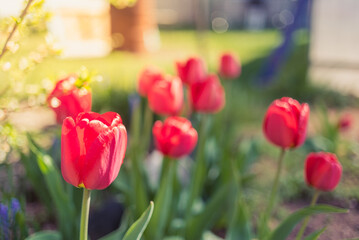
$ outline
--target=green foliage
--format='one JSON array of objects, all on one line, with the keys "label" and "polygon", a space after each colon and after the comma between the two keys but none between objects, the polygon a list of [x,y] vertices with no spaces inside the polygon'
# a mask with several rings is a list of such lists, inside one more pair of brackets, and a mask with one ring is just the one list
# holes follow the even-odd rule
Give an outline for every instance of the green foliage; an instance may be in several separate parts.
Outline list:
[{"label": "green foliage", "polygon": [[62,239],[60,233],[55,231],[42,231],[33,234],[24,240],[60,240]]},{"label": "green foliage", "polygon": [[[37,182],[42,181],[46,184],[46,189],[41,190],[48,192],[51,200],[54,204],[59,226],[62,236],[66,239],[70,239],[77,235],[78,230],[77,227],[78,227],[77,214],[73,200],[68,197],[70,196],[67,192],[64,186],[64,182],[62,179],[60,172],[55,165],[52,158],[41,148],[37,145],[30,135],[28,135],[28,141],[31,155],[35,157],[36,160],[37,168],[33,168],[29,171],[36,171],[40,170],[41,174],[41,180],[36,178]],[[43,198],[48,198],[48,196],[43,196]]]},{"label": "green foliage", "polygon": [[154,211],[154,204],[155,203],[151,202],[149,207],[148,208],[142,215],[129,229],[126,233],[123,239],[124,240],[140,240],[142,236],[142,235],[151,219],[153,211]]},{"label": "green foliage", "polygon": [[127,231],[126,234],[124,231],[126,227],[126,221],[121,221],[121,225],[119,229],[109,234],[102,238],[100,239],[103,240],[120,240],[118,239],[127,240],[140,240],[147,226],[151,219],[153,213],[154,207],[154,203],[150,201],[150,204],[146,210],[140,217],[137,221],[133,223]]},{"label": "green foliage", "polygon": [[312,233],[305,238],[304,240],[315,240],[319,239],[320,235],[326,230],[326,227],[325,227],[321,229]]},{"label": "green foliage", "polygon": [[306,207],[297,211],[284,220],[271,234],[268,238],[267,240],[285,240],[289,235],[296,225],[305,218],[309,216],[311,216],[315,214],[326,213],[344,213],[349,212],[345,209],[339,208],[326,205],[315,205],[317,206]]},{"label": "green foliage", "polygon": [[152,219],[147,230],[146,235],[149,239],[158,240],[162,240],[165,230],[166,226],[168,226],[169,222],[169,216],[172,200],[173,202],[173,184],[177,176],[176,171],[176,167],[177,165],[174,159],[169,159],[165,158],[163,166],[163,175],[161,178],[161,183],[155,198],[156,206],[157,206],[154,211]]}]

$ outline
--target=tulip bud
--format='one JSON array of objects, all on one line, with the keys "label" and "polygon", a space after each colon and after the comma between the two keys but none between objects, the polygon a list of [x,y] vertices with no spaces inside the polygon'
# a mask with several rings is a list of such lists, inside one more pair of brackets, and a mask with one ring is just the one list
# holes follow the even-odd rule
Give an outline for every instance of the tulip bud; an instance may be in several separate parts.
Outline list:
[{"label": "tulip bud", "polygon": [[340,180],[342,173],[342,167],[335,154],[323,152],[317,153],[310,153],[307,157],[305,164],[305,177],[307,184],[319,190],[324,191],[332,191],[338,184]]},{"label": "tulip bud", "polygon": [[86,112],[91,111],[92,99],[91,92],[86,82],[82,82],[79,85],[77,81],[77,76],[72,75],[58,81],[52,91],[48,96],[47,101],[50,108],[54,111],[56,115],[56,119],[58,124],[62,124],[64,119],[69,116],[74,118],[81,112]]},{"label": "tulip bud", "polygon": [[221,56],[220,61],[220,63],[219,72],[222,77],[229,79],[236,79],[234,78],[240,77],[239,76],[241,72],[241,67],[239,61],[233,54],[229,53],[225,53]]},{"label": "tulip bud", "polygon": [[107,187],[114,181],[118,174],[123,161],[126,150],[127,140],[127,135],[125,127],[122,123],[120,115],[114,112],[109,112],[102,114],[91,112],[80,113],[75,120],[71,117],[67,117],[63,122],[62,128],[61,145],[61,169],[64,180],[76,187],[83,187],[89,189],[103,189]]},{"label": "tulip bud", "polygon": [[158,114],[169,115],[177,115],[181,111],[183,104],[183,86],[181,80],[177,77],[172,77],[168,76],[164,79],[156,82],[148,92],[148,100],[149,106],[151,110]]},{"label": "tulip bud", "polygon": [[223,88],[217,76],[215,75],[208,75],[204,81],[199,82],[195,83],[190,86],[189,99],[193,109],[199,112],[208,113],[215,113],[219,111],[224,107],[225,103],[225,93]]},{"label": "tulip bud", "polygon": [[283,97],[272,102],[267,111],[264,119],[263,126],[263,130],[264,134],[269,141],[274,144],[285,149],[297,147],[303,144],[305,140],[307,132],[307,127],[309,115],[310,110],[308,104],[305,103],[301,105],[298,101],[288,97]]},{"label": "tulip bud", "polygon": [[207,72],[205,65],[202,59],[198,58],[189,58],[186,62],[182,63],[177,62],[176,64],[178,76],[179,76],[183,83],[190,85],[194,83],[202,81],[206,76]]},{"label": "tulip bud", "polygon": [[197,132],[192,126],[190,121],[184,118],[180,117],[168,117],[163,123],[160,121],[156,121],[153,127],[153,132],[154,140],[156,148],[160,151],[165,155],[174,158],[178,158],[190,154],[196,146],[198,138]]},{"label": "tulip bud", "polygon": [[139,94],[144,97],[147,97],[148,93],[148,92],[156,82],[164,79],[164,77],[162,73],[157,69],[155,68],[145,68],[141,73],[138,79],[138,83],[137,88]]}]

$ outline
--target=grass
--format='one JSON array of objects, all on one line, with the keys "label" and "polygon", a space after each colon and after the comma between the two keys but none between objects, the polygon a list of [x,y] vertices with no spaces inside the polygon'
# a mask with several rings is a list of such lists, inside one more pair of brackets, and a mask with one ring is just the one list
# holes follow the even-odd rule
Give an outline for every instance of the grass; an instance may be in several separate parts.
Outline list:
[{"label": "grass", "polygon": [[[83,65],[91,70],[95,70],[104,77],[105,81],[109,81],[115,88],[129,90],[133,90],[136,82],[138,73],[144,66],[151,65],[157,66],[171,74],[175,74],[174,61],[183,60],[192,55],[199,55],[202,50],[198,46],[196,34],[194,31],[161,31],[161,49],[157,52],[145,54],[134,54],[127,52],[114,52],[103,58],[81,59],[73,59],[51,58],[46,60],[35,68],[28,78],[30,82],[38,82],[45,78],[55,78],[62,74],[76,71]],[[211,70],[215,70],[218,58],[221,52],[230,50],[239,55],[243,64],[245,64],[259,57],[263,57],[275,46],[279,43],[280,37],[276,31],[252,32],[238,31],[228,32],[229,33],[218,34],[211,32],[206,34],[205,44],[206,48],[204,51],[209,58],[208,62]],[[25,46],[24,51],[29,51],[40,39],[40,35],[31,39]]]}]

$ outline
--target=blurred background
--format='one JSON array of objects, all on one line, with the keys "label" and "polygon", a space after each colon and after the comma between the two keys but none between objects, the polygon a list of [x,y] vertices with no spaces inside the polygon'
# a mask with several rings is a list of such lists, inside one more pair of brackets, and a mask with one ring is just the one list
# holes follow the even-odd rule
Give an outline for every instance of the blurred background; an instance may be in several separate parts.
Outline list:
[{"label": "blurred background", "polygon": [[[38,222],[38,228],[54,228],[52,219],[47,218],[25,179],[23,167],[18,163],[19,156],[12,153],[15,145],[21,145],[19,134],[28,131],[33,132],[44,147],[59,146],[54,139],[59,130],[54,128],[55,116],[45,105],[46,97],[54,82],[61,77],[85,68],[95,76],[91,84],[93,95],[93,110],[98,112],[113,111],[119,112],[128,127],[130,115],[130,96],[135,93],[138,75],[143,68],[150,65],[159,67],[169,74],[176,75],[175,62],[184,60],[191,56],[201,56],[206,62],[210,72],[217,72],[220,55],[227,50],[239,57],[242,65],[242,75],[230,86],[226,85],[227,95],[226,108],[231,109],[228,125],[233,129],[232,144],[243,155],[256,153],[250,163],[248,185],[255,189],[248,192],[248,198],[253,200],[253,206],[263,204],[262,193],[267,191],[274,173],[271,169],[278,150],[266,143],[261,132],[262,120],[266,109],[272,100],[284,96],[289,96],[310,104],[311,110],[309,137],[303,148],[289,153],[284,180],[287,184],[281,190],[282,201],[286,203],[276,218],[281,219],[287,212],[307,204],[309,191],[304,182],[302,169],[305,156],[309,151],[331,151],[337,153],[344,167],[343,179],[338,190],[325,196],[323,201],[352,209],[349,216],[332,220],[336,223],[327,228],[327,239],[339,239],[357,237],[359,232],[354,226],[359,218],[358,202],[359,198],[359,146],[357,142],[359,135],[359,100],[359,13],[359,1],[355,0],[139,0],[61,0],[45,0],[41,6],[29,15],[28,29],[22,29],[9,44],[10,53],[0,61],[0,73],[0,120],[3,125],[0,129],[1,145],[0,164],[0,196],[4,197],[10,188],[7,179],[7,165],[15,164],[13,181],[24,189],[30,216]],[[22,0],[0,0],[1,42],[7,32],[11,17],[19,15],[24,5]],[[337,127],[342,116],[350,116],[350,131],[342,131]],[[324,217],[313,220],[322,225],[328,220]],[[100,210],[104,199],[98,199],[96,207]],[[43,214],[41,219],[35,217],[39,210]]]}]

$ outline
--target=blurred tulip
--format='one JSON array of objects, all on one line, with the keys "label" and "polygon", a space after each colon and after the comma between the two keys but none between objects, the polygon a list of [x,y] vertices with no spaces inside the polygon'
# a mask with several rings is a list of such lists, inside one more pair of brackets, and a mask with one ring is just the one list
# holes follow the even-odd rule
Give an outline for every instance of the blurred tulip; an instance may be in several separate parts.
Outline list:
[{"label": "blurred tulip", "polygon": [[310,153],[307,157],[305,164],[305,176],[307,184],[319,190],[324,191],[332,191],[338,184],[340,180],[342,173],[342,167],[335,154],[323,152],[317,153]]},{"label": "blurred tulip", "polygon": [[181,111],[183,104],[183,86],[181,81],[178,77],[166,76],[166,78],[160,81],[157,81],[148,92],[148,98],[149,106],[151,110],[158,114],[169,115],[177,115]]},{"label": "blurred tulip", "polygon": [[144,97],[147,97],[149,91],[156,82],[164,79],[164,77],[163,75],[158,69],[149,67],[142,71],[138,79],[138,83],[137,88],[139,94]]},{"label": "blurred tulip", "polygon": [[310,110],[309,105],[305,103],[301,105],[298,101],[288,97],[283,97],[272,102],[267,111],[264,119],[263,126],[263,130],[266,137],[270,142],[284,149],[297,147],[303,144],[305,140],[307,132],[307,127]]},{"label": "blurred tulip", "polygon": [[198,138],[197,132],[192,126],[190,121],[184,118],[180,117],[168,117],[163,123],[160,121],[156,121],[152,129],[154,137],[154,141],[157,149],[165,155],[174,158],[178,158],[190,154],[196,146]]},{"label": "blurred tulip", "polygon": [[351,114],[344,114],[346,115],[342,115],[339,120],[338,125],[338,129],[341,131],[345,131],[347,130],[352,126],[353,118]]},{"label": "blurred tulip", "polygon": [[61,170],[65,181],[77,187],[83,187],[87,189],[103,189],[107,187],[114,181],[117,176],[123,161],[126,150],[127,140],[127,135],[125,127],[122,123],[120,115],[114,112],[109,112],[102,114],[91,112],[86,113],[80,113],[75,120],[71,117],[67,117],[64,121],[62,126],[61,149]]},{"label": "blurred tulip", "polygon": [[190,86],[189,97],[191,105],[193,109],[199,112],[208,113],[215,113],[219,111],[224,107],[225,103],[225,93],[223,88],[217,76],[215,75],[208,75],[204,81],[199,82],[195,83]]},{"label": "blurred tulip", "polygon": [[82,82],[79,84],[77,81],[77,76],[72,75],[58,81],[55,86],[51,93],[48,95],[47,100],[49,107],[54,111],[56,115],[56,119],[58,124],[62,124],[64,119],[69,116],[74,118],[81,112],[86,112],[91,111],[92,99],[91,91],[86,83]]},{"label": "blurred tulip", "polygon": [[233,79],[238,78],[241,72],[241,67],[239,61],[233,54],[229,53],[225,53],[221,56],[220,61],[219,74],[223,77],[229,79]]},{"label": "blurred tulip", "polygon": [[183,83],[190,85],[194,83],[202,81],[206,76],[207,72],[205,65],[202,59],[198,58],[190,58],[185,62],[181,63],[177,62],[176,64],[178,76],[179,76]]}]

